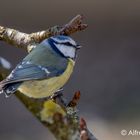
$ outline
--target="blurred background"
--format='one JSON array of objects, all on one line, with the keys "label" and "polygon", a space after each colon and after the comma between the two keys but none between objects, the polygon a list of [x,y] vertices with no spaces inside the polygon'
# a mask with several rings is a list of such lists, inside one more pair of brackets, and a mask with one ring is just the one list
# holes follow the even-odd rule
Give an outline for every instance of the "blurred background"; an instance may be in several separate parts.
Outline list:
[{"label": "blurred background", "polygon": [[[89,27],[84,31],[73,34],[72,37],[84,47],[79,51],[79,55],[73,76],[64,88],[66,98],[71,98],[74,91],[80,90],[82,95],[78,108],[79,110],[79,114],[86,119],[90,129],[99,140],[139,140],[140,136],[122,136],[120,132],[124,129],[128,131],[133,129],[140,131],[140,54],[140,0],[58,0],[60,1],[52,0],[41,0],[37,1],[31,0],[0,0],[0,25],[16,29],[28,33],[35,32],[41,30],[43,30],[55,25],[62,25],[66,23],[78,14],[83,14],[85,18],[85,23],[88,23]],[[36,120],[14,96],[7,99],[5,99],[4,95],[0,95],[0,140],[53,140],[54,138],[49,131]],[[27,53],[23,50],[14,47],[0,41],[0,55],[10,61],[13,67],[24,58]]]}]

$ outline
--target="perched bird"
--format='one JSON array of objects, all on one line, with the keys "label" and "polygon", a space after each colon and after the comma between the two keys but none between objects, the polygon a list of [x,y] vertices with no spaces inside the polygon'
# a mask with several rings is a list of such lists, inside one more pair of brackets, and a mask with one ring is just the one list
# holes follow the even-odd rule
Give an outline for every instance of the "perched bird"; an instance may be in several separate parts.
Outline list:
[{"label": "perched bird", "polygon": [[24,94],[29,97],[36,98],[40,98],[52,96],[52,95],[65,85],[72,73],[74,67],[77,54],[77,51],[80,47],[73,39],[68,36],[60,35],[56,35],[58,36],[51,37],[45,40],[38,45],[25,57],[21,63],[19,63],[6,79],[0,82],[0,92],[5,94],[7,97],[13,93],[17,90],[18,90]]}]

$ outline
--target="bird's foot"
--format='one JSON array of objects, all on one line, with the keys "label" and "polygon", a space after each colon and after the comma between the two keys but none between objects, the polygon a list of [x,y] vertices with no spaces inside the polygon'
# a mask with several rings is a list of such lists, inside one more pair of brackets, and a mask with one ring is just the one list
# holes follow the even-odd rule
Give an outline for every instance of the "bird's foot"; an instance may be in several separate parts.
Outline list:
[{"label": "bird's foot", "polygon": [[56,99],[56,97],[58,97],[62,96],[62,94],[63,88],[61,88],[55,92],[50,98],[52,99]]},{"label": "bird's foot", "polygon": [[63,97],[63,91],[62,93],[63,89],[64,88],[61,88],[51,96],[52,101],[53,100],[58,104],[65,110],[66,105],[67,107],[67,102],[66,101]]}]

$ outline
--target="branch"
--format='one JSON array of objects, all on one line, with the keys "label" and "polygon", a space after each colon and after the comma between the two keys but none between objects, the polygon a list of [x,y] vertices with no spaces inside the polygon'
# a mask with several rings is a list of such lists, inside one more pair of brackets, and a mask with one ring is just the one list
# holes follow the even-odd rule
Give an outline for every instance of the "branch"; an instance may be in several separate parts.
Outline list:
[{"label": "branch", "polygon": [[[36,99],[30,98],[26,96],[18,91],[15,94],[16,96],[26,107],[45,127],[47,127],[58,140],[96,140],[96,138],[91,134],[86,125],[85,121],[78,116],[76,107],[80,98],[80,93],[79,91],[75,93],[72,100],[68,103],[66,101],[62,94],[56,96],[51,99],[51,100],[47,98],[40,99]],[[3,27],[0,26],[0,40],[2,40],[14,46],[26,49],[27,49],[29,53],[30,51],[34,46],[43,40],[51,36],[53,36],[59,34],[69,35],[75,32],[83,30],[87,27],[87,25],[82,23],[82,16],[79,15],[74,18],[67,24],[61,27],[57,26],[48,29],[48,30],[35,33],[28,34],[20,32],[16,30]],[[0,80],[1,80],[6,77],[6,76],[9,71],[5,68],[3,66],[0,60]]]},{"label": "branch", "polygon": [[[75,93],[73,98],[68,104],[65,100],[63,96],[63,95],[57,97],[53,100],[43,99],[37,99],[29,98],[18,91],[15,94],[16,96],[25,106],[43,125],[49,129],[56,138],[58,140],[97,140],[88,129],[87,127],[81,120],[77,114],[77,110],[76,107],[80,98],[80,93],[79,91]],[[8,73],[8,70],[5,70],[4,72],[2,67],[2,70],[3,72],[1,72],[1,66],[0,69],[0,80],[4,79],[3,78],[3,76],[1,73],[5,74],[4,75]]]},{"label": "branch", "polygon": [[36,47],[34,45],[38,43],[39,43],[45,39],[55,35],[63,34],[64,35],[69,35],[78,31],[85,30],[83,29],[87,28],[87,24],[83,24],[82,22],[83,18],[81,15],[78,15],[72,19],[68,24],[61,26],[55,26],[43,31],[41,31],[34,33],[29,34],[18,31],[19,30],[12,29],[5,27],[0,26],[0,40],[4,41],[14,46],[28,50],[28,53],[32,48]]},{"label": "branch", "polygon": [[92,133],[88,130],[86,122],[83,117],[82,119],[81,117],[80,122],[80,136],[81,140],[97,140]]}]

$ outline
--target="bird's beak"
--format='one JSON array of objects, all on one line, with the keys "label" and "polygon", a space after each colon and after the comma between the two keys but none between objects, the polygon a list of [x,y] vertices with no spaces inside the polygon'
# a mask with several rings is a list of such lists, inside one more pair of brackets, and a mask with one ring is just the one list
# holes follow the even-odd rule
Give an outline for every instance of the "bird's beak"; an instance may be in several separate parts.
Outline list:
[{"label": "bird's beak", "polygon": [[77,49],[81,49],[83,47],[79,45],[76,46]]}]

